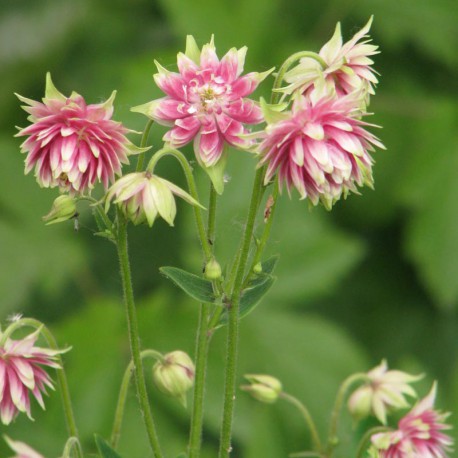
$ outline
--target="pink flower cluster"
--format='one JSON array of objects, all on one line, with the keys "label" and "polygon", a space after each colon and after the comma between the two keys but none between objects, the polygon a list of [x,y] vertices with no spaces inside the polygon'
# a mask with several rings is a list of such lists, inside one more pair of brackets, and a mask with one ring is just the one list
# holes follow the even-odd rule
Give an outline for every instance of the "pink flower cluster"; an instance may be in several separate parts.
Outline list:
[{"label": "pink flower cluster", "polygon": [[398,430],[391,432],[375,434],[371,439],[373,445],[372,454],[380,458],[447,458],[447,452],[450,451],[453,441],[450,437],[441,431],[449,429],[451,427],[444,422],[449,414],[444,414],[434,410],[434,405],[436,393],[436,384],[434,384],[429,394],[423,399],[406,415],[399,421]]},{"label": "pink flower cluster", "polygon": [[74,92],[70,97],[63,96],[54,86],[48,73],[46,87],[46,93],[42,103],[18,95],[19,99],[28,105],[23,107],[30,115],[28,119],[33,123],[20,131],[17,136],[28,136],[21,146],[22,152],[27,153],[25,174],[35,168],[35,175],[41,187],[57,187],[72,194],[81,194],[93,188],[96,182],[101,181],[105,188],[121,173],[121,163],[128,163],[127,155],[136,149],[124,135],[130,131],[121,124],[112,120],[114,94],[103,104],[87,105],[82,96]]},{"label": "pink flower cluster", "polygon": [[346,197],[349,192],[358,192],[357,186],[373,186],[372,169],[373,160],[370,154],[376,146],[383,149],[383,144],[365,128],[372,125],[361,120],[365,115],[366,95],[373,92],[373,83],[377,82],[370,67],[372,61],[367,57],[376,52],[376,47],[363,42],[358,44],[359,39],[366,36],[371,22],[343,46],[339,25],[331,41],[325,45],[318,55],[302,59],[298,65],[284,76],[292,84],[280,90],[291,96],[292,106],[290,111],[284,111],[288,103],[271,106],[263,103],[263,111],[268,124],[265,132],[260,134],[262,141],[259,146],[260,166],[266,165],[266,185],[277,173],[280,187],[286,186],[289,193],[294,186],[302,198],[307,198],[314,206],[320,202],[329,210],[341,196]]},{"label": "pink flower cluster", "polygon": [[49,376],[42,366],[60,369],[59,365],[56,361],[57,356],[63,351],[44,348],[34,346],[40,331],[38,330],[20,340],[7,339],[4,345],[0,347],[0,417],[3,424],[8,425],[20,412],[24,412],[31,418],[29,390],[44,410],[44,405],[42,393],[46,393],[46,387],[53,389],[53,385]]}]

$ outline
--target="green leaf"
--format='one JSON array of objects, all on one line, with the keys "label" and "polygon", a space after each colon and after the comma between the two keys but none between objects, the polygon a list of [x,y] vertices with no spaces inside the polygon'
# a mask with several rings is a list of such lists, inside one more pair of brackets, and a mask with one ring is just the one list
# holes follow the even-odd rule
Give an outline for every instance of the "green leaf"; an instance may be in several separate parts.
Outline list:
[{"label": "green leaf", "polygon": [[175,267],[162,267],[159,269],[162,274],[168,278],[185,292],[190,297],[200,302],[209,303],[215,303],[216,299],[211,282],[196,275]]},{"label": "green leaf", "polygon": [[[239,315],[239,319],[240,319],[251,313],[271,287],[276,279],[277,278],[269,275],[264,275],[263,281],[255,283],[255,286],[246,288],[242,293],[240,301]],[[223,325],[227,324],[228,320],[228,315],[226,310],[222,315],[220,319],[220,324]]]},{"label": "green leaf", "polygon": [[95,441],[99,452],[102,458],[121,458],[121,457],[116,451],[111,448],[105,440],[98,435],[96,433],[95,437]]}]

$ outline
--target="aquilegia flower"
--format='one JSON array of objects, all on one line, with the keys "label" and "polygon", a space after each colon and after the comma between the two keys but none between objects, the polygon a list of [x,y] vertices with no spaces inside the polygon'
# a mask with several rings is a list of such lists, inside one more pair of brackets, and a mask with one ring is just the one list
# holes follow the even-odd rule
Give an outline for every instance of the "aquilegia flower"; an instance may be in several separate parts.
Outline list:
[{"label": "aquilegia flower", "polygon": [[346,43],[342,45],[342,39],[340,23],[337,24],[333,37],[321,48],[319,55],[326,65],[324,69],[316,59],[309,57],[300,58],[299,64],[286,73],[284,79],[290,84],[281,91],[290,94],[297,90],[303,93],[312,89],[316,85],[324,82],[328,89],[334,89],[337,95],[344,95],[356,91],[361,92],[364,98],[374,94],[374,86],[378,81],[371,66],[373,62],[370,56],[378,53],[378,47],[370,43],[370,39],[360,42],[361,39],[367,38],[372,22],[372,16],[366,25]]},{"label": "aquilegia flower", "polygon": [[75,92],[69,97],[62,95],[53,85],[50,75],[47,74],[45,98],[42,103],[17,95],[28,106],[23,106],[24,110],[30,114],[29,119],[32,124],[18,132],[17,137],[28,136],[21,146],[21,151],[27,154],[25,165],[25,173],[29,173],[34,168],[37,181],[41,187],[58,187],[63,191],[68,191],[72,194],[82,193],[93,188],[97,181],[101,181],[105,188],[121,173],[121,163],[128,163],[127,154],[139,151],[125,136],[130,131],[121,124],[111,119],[113,112],[113,104],[115,93],[105,102],[101,104],[87,105],[83,97]]},{"label": "aquilegia flower", "polygon": [[447,452],[450,451],[453,444],[452,438],[441,431],[452,428],[444,422],[449,414],[437,412],[434,408],[434,404],[436,393],[436,384],[434,384],[429,394],[423,399],[406,415],[399,421],[398,430],[391,432],[375,434],[371,437],[372,447],[372,454],[381,458],[447,458]]},{"label": "aquilegia flower", "polygon": [[264,120],[258,103],[246,98],[270,72],[260,73],[253,72],[242,76],[247,47],[229,50],[220,61],[216,53],[213,39],[199,50],[193,36],[188,36],[185,54],[179,52],[177,61],[179,73],[170,72],[156,63],[159,72],[154,76],[156,83],[167,96],[141,106],[131,109],[146,115],[160,124],[172,127],[165,135],[163,139],[173,147],[179,148],[194,140],[194,149],[198,162],[205,167],[215,166],[222,158],[225,144],[241,148],[251,147],[251,140],[240,136],[248,132],[243,124],[258,124]]},{"label": "aquilegia flower", "polygon": [[176,206],[173,194],[177,195],[192,205],[200,205],[195,199],[179,187],[165,179],[164,179],[148,171],[133,173],[124,176],[114,183],[108,191],[106,198],[106,210],[107,212],[112,199],[121,209],[128,219],[136,225],[146,222],[151,227],[158,214],[172,227],[176,213]]},{"label": "aquilegia flower", "polygon": [[51,379],[42,366],[60,369],[59,365],[56,361],[57,356],[66,350],[54,350],[46,348],[36,347],[35,343],[38,338],[40,329],[20,340],[7,339],[5,343],[0,349],[0,417],[3,424],[8,425],[20,412],[24,412],[31,418],[29,391],[33,394],[40,406],[44,409],[42,393],[46,393],[46,387],[54,389]]},{"label": "aquilegia flower", "polygon": [[270,181],[277,172],[280,186],[286,185],[288,192],[295,186],[302,199],[307,198],[314,206],[321,202],[328,210],[344,194],[344,198],[350,191],[357,192],[356,186],[373,185],[372,170],[373,160],[369,152],[374,150],[373,145],[384,148],[381,142],[363,127],[370,125],[359,118],[365,114],[360,111],[357,93],[337,98],[326,94],[315,100],[296,93],[291,112],[273,112],[270,116],[268,105],[264,106],[266,120],[273,119],[268,125],[259,148],[261,155],[260,165],[267,165],[265,182]]},{"label": "aquilegia flower", "polygon": [[14,441],[4,435],[6,441],[8,445],[16,454],[13,458],[43,458],[43,456],[24,443],[19,441]]},{"label": "aquilegia flower", "polygon": [[367,373],[367,382],[355,390],[348,400],[348,407],[351,414],[358,419],[363,418],[371,414],[375,415],[381,423],[386,424],[386,417],[388,412],[410,406],[404,396],[416,397],[416,392],[409,384],[422,379],[422,375],[415,376],[398,370],[389,370],[386,362],[384,359],[380,364]]}]

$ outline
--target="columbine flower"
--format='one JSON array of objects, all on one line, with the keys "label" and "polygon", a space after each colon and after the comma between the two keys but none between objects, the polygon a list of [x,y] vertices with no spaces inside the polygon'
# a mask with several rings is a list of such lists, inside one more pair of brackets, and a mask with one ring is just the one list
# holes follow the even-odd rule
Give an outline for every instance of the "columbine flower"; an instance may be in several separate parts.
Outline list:
[{"label": "columbine flower", "polygon": [[158,214],[172,227],[176,213],[176,206],[173,194],[177,195],[192,205],[201,205],[183,190],[174,184],[164,179],[147,171],[128,174],[121,178],[112,185],[106,196],[106,210],[107,212],[112,199],[121,209],[128,219],[136,225],[146,222],[151,227]]},{"label": "columbine flower", "polygon": [[261,155],[260,165],[267,164],[265,182],[270,181],[274,174],[278,172],[280,186],[286,185],[288,192],[295,186],[302,199],[307,198],[315,206],[321,201],[328,210],[342,195],[346,196],[350,191],[357,192],[356,186],[373,185],[372,170],[373,160],[369,153],[373,148],[372,144],[384,149],[381,142],[363,127],[370,125],[359,118],[364,115],[358,107],[358,101],[354,94],[343,97],[333,98],[327,94],[316,100],[297,94],[290,112],[277,112],[264,105],[265,116],[269,123],[259,148]]},{"label": "columbine flower", "polygon": [[47,74],[45,98],[42,103],[17,95],[19,99],[28,105],[23,107],[26,112],[30,113],[29,119],[32,124],[22,130],[15,136],[28,136],[21,146],[21,152],[27,153],[25,173],[29,173],[34,168],[37,181],[41,187],[58,187],[64,191],[68,191],[72,194],[81,193],[93,188],[96,182],[101,181],[105,188],[121,173],[121,163],[128,163],[127,155],[138,150],[124,135],[130,131],[121,124],[112,120],[115,91],[105,103],[88,106],[82,96],[74,92],[69,98],[61,94],[52,83],[51,76]]},{"label": "columbine flower", "polygon": [[43,458],[43,456],[24,443],[22,442],[12,440],[6,436],[4,436],[5,440],[9,447],[17,454],[13,458]]},{"label": "columbine flower", "polygon": [[186,392],[191,389],[194,383],[195,371],[195,367],[193,362],[189,356],[183,351],[174,351],[165,355],[163,360],[157,362],[153,368],[153,378],[156,385],[162,392],[168,395],[179,399],[182,404],[186,407]]},{"label": "columbine flower", "polygon": [[241,389],[247,392],[256,399],[262,402],[267,403],[274,403],[278,398],[282,391],[282,386],[281,382],[277,379],[273,377],[268,375],[263,375],[250,374],[243,376],[248,380],[250,384],[241,386]]},{"label": "columbine flower", "polygon": [[25,412],[31,419],[29,392],[30,390],[40,405],[44,409],[42,393],[46,393],[46,386],[53,389],[52,381],[42,366],[59,369],[60,367],[56,362],[56,356],[66,350],[54,350],[34,346],[40,332],[39,329],[21,340],[7,339],[5,343],[0,349],[0,415],[2,423],[7,425],[21,412]]},{"label": "columbine flower", "polygon": [[[179,73],[170,72],[157,63],[158,73],[154,76],[156,84],[167,96],[131,110],[142,113],[163,125],[173,127],[165,135],[163,139],[173,147],[179,148],[194,140],[194,149],[198,162],[205,168],[211,168],[222,162],[225,143],[242,149],[251,146],[251,140],[243,137],[247,132],[243,124],[257,124],[263,121],[261,110],[255,102],[245,97],[251,94],[270,71],[261,74],[254,72],[241,77],[243,70],[247,48],[231,49],[220,61],[217,57],[213,39],[199,50],[193,36],[187,36],[186,53],[179,53],[177,61]],[[222,186],[222,169],[218,174],[218,180]]]},{"label": "columbine flower", "polygon": [[348,94],[356,90],[366,98],[374,93],[374,86],[378,81],[371,66],[374,62],[368,57],[378,53],[378,46],[370,44],[370,39],[360,42],[358,41],[367,37],[372,21],[372,16],[366,25],[346,43],[342,45],[342,39],[340,23],[337,24],[334,34],[330,41],[321,48],[319,55],[326,65],[324,69],[316,59],[309,57],[302,58],[297,66],[286,73],[284,78],[290,85],[281,91],[290,94],[296,90],[303,93],[309,91],[317,84],[325,83],[328,88],[333,88],[338,96]]},{"label": "columbine flower", "polygon": [[348,407],[350,412],[355,418],[360,419],[372,414],[376,416],[381,423],[386,424],[386,420],[387,412],[408,407],[410,406],[404,396],[417,397],[415,390],[409,384],[422,379],[422,375],[416,376],[397,370],[388,370],[387,362],[384,359],[380,364],[367,373],[367,382],[354,391],[350,397],[348,403]]},{"label": "columbine flower", "polygon": [[399,421],[398,430],[393,432],[381,433],[373,435],[371,439],[374,448],[378,453],[380,458],[447,458],[447,452],[450,451],[453,444],[453,439],[441,431],[450,429],[450,426],[444,423],[449,414],[445,413],[441,413],[433,409],[436,393],[436,383],[434,383],[430,393],[423,399],[406,415]]}]

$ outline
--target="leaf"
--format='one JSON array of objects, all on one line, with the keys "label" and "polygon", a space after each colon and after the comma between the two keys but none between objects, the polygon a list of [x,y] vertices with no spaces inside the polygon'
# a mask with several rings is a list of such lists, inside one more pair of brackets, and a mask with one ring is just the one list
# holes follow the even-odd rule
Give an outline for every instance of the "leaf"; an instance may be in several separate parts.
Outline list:
[{"label": "leaf", "polygon": [[[265,275],[262,282],[257,282],[254,287],[249,287],[244,290],[241,297],[240,302],[239,315],[239,319],[241,319],[247,315],[252,312],[271,287],[276,279],[275,277]],[[220,325],[224,325],[227,324],[228,318],[228,314],[226,310],[221,316],[220,321]]]},{"label": "leaf", "polygon": [[107,442],[102,438],[98,435],[96,433],[95,437],[95,441],[99,452],[102,458],[121,458],[121,456],[109,446]]},{"label": "leaf", "polygon": [[200,302],[209,303],[216,303],[216,298],[213,292],[213,288],[211,282],[196,275],[175,267],[162,267],[159,269],[162,274],[168,278],[185,292],[190,297]]}]

